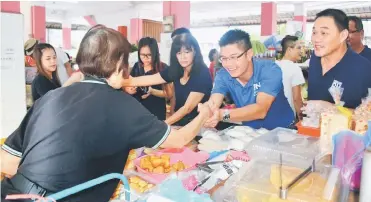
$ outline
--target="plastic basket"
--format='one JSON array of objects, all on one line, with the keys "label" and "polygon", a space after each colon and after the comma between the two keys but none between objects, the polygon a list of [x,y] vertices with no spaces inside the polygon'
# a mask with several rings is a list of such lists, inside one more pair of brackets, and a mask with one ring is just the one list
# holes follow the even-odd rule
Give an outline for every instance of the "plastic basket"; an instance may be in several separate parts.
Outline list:
[{"label": "plastic basket", "polygon": [[129,184],[127,179],[124,175],[116,173],[111,173],[113,174],[108,174],[97,178],[78,185],[72,187],[56,193],[51,195],[47,197],[43,197],[38,195],[27,194],[23,194],[7,195],[6,199],[9,200],[30,199],[37,202],[48,202],[57,201],[64,198],[77,193],[85,190],[113,179],[120,179],[124,186],[124,192],[126,193],[124,199],[120,199],[120,201],[127,202],[132,202],[131,197],[131,193]]}]

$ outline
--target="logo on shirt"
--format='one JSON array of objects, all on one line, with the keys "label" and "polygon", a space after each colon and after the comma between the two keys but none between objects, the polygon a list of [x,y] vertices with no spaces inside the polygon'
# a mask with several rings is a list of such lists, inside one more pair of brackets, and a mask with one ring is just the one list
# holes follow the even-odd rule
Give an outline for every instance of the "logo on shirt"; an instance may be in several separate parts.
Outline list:
[{"label": "logo on shirt", "polygon": [[334,80],[330,88],[329,87],[329,91],[331,95],[332,96],[335,103],[338,104],[341,100],[341,99],[343,92],[344,89],[342,87],[342,82],[340,82],[336,80]]},{"label": "logo on shirt", "polygon": [[331,88],[336,89],[337,89],[341,88],[342,84],[343,83],[336,80],[334,80],[332,84]]},{"label": "logo on shirt", "polygon": [[258,90],[259,90],[261,86],[260,82],[256,83],[253,84],[254,92],[254,96],[257,96]]}]

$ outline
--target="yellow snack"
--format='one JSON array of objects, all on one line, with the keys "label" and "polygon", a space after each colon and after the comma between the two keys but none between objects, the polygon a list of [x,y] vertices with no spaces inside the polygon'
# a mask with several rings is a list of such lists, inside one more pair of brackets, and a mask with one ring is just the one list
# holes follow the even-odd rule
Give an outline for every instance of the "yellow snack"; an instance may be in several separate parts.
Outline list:
[{"label": "yellow snack", "polygon": [[142,180],[141,179],[138,183],[139,186],[142,187],[146,187],[148,183]]},{"label": "yellow snack", "polygon": [[139,185],[135,183],[131,183],[130,186],[131,188],[138,192],[140,192],[140,186]]},{"label": "yellow snack", "polygon": [[170,168],[170,160],[164,160],[163,162],[163,166],[165,169]]},{"label": "yellow snack", "polygon": [[[285,200],[278,198],[279,188],[281,186],[279,165],[271,165],[271,171],[270,178],[268,179],[261,178],[246,183],[239,186],[236,193],[236,198],[238,202],[296,202],[300,201],[311,202],[330,202],[337,201],[333,199],[329,201],[322,199],[323,191],[326,184],[326,180],[317,173],[311,173],[294,186],[293,188],[288,191],[288,198]],[[282,166],[282,183],[285,187],[305,169],[294,168],[295,167]]]},{"label": "yellow snack", "polygon": [[150,184],[144,180],[137,176],[132,176],[134,177],[130,177],[129,180],[130,187],[134,190],[139,193],[143,193],[147,191],[155,185],[151,184]]},{"label": "yellow snack", "polygon": [[171,172],[171,167],[167,168],[166,169],[165,167],[164,172],[167,173]]},{"label": "yellow snack", "polygon": [[134,170],[135,168],[134,160],[137,158],[136,152],[133,148],[132,150],[130,150],[126,164],[124,168],[124,170]]},{"label": "yellow snack", "polygon": [[153,169],[153,173],[159,174],[163,174],[164,172],[164,168],[162,166],[158,166],[160,167],[157,167]]},{"label": "yellow snack", "polygon": [[163,163],[162,159],[158,158],[153,158],[151,161],[153,167],[156,167],[164,165],[163,164]]},{"label": "yellow snack", "polygon": [[[282,178],[282,186],[286,186],[300,174],[303,170],[297,168],[285,166],[282,166],[282,174],[281,172]],[[273,165],[272,167],[271,165],[271,170],[270,181],[278,191],[281,185],[280,176],[280,165]],[[296,184],[292,190],[304,190],[310,188],[313,184],[313,174],[312,176],[311,174],[306,177]]]},{"label": "yellow snack", "polygon": [[185,166],[183,162],[180,161],[172,165],[172,169],[173,168],[177,171],[181,171],[185,169]]},{"label": "yellow snack", "polygon": [[131,177],[129,179],[130,184],[131,183],[138,183],[141,179],[139,177],[135,176]]},{"label": "yellow snack", "polygon": [[169,160],[170,162],[170,156],[165,154],[164,154],[159,157],[164,160]]}]

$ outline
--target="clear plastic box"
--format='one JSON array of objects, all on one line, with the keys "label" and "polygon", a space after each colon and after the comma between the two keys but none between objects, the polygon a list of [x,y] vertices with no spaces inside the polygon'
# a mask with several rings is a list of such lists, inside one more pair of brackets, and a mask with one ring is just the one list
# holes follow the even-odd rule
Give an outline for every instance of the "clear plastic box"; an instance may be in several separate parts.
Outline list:
[{"label": "clear plastic box", "polygon": [[[329,165],[316,165],[316,172],[310,174],[297,183],[292,189],[288,190],[287,199],[282,201],[279,197],[280,177],[279,166],[279,162],[261,160],[252,160],[249,165],[238,173],[232,179],[227,182],[224,188],[225,190],[223,198],[223,202],[333,202],[337,201],[340,188],[340,179],[339,175],[333,175],[334,171],[339,171],[335,168],[333,168]],[[285,187],[297,176],[306,169],[308,165],[299,165],[283,164],[282,171],[282,185]]]},{"label": "clear plastic box", "polygon": [[321,156],[319,147],[318,138],[307,136],[299,135],[293,130],[282,128],[276,128],[268,133],[257,138],[250,142],[250,143],[247,147],[247,151],[249,155],[252,159],[261,159],[272,160],[278,162],[280,161],[280,155],[282,155],[282,159],[287,163],[299,163],[299,165],[303,165],[310,164],[314,158],[320,158]]},{"label": "clear plastic box", "polygon": [[[117,198],[111,200],[112,202],[119,201],[123,201],[127,202],[124,200],[126,194],[130,194],[130,201],[128,202],[132,202],[137,201],[135,202],[145,201],[145,200],[148,196],[148,194],[155,190],[157,185],[155,180],[147,176],[137,172],[129,170],[130,171],[125,171],[124,174],[127,178],[129,182],[130,187],[130,191],[124,189],[124,186],[121,186],[119,190],[117,190],[119,193]],[[142,180],[148,184],[154,185],[152,187],[147,189],[141,193],[134,189],[131,184],[131,180],[129,180],[133,177],[136,177]]]}]

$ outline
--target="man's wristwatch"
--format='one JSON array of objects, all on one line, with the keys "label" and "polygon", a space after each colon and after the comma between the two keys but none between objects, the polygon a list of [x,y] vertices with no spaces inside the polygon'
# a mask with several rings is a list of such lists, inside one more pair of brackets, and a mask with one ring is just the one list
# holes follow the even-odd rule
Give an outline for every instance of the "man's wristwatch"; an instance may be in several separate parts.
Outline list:
[{"label": "man's wristwatch", "polygon": [[228,109],[224,109],[223,112],[222,121],[229,121],[230,119],[230,111]]}]

